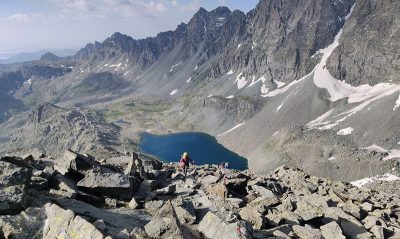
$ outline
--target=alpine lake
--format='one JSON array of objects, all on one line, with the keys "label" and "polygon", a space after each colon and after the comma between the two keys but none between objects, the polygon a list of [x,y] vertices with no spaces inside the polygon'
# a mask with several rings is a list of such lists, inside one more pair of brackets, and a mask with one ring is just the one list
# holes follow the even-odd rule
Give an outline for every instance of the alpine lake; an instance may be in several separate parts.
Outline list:
[{"label": "alpine lake", "polygon": [[231,169],[244,170],[248,168],[247,159],[229,150],[217,142],[217,140],[212,136],[204,133],[191,132],[187,133],[178,133],[163,135],[155,135],[148,133],[143,133],[139,148],[142,153],[152,155],[167,163],[172,162],[178,163],[183,152],[188,152],[191,159],[194,160],[196,165],[209,164],[219,164],[228,162]]}]

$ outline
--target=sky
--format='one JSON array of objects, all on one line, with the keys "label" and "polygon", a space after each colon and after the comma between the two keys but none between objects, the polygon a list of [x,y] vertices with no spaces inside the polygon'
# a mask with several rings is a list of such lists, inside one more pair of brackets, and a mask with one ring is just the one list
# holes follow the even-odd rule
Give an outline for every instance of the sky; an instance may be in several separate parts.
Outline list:
[{"label": "sky", "polygon": [[227,6],[232,10],[237,9],[247,12],[254,8],[259,0],[0,0],[0,57],[17,52],[31,52],[45,49],[49,50],[78,49],[90,42],[102,41],[116,31],[138,38],[153,36],[162,31],[173,30],[182,22],[188,22],[193,15],[201,6],[210,11],[219,6]]}]

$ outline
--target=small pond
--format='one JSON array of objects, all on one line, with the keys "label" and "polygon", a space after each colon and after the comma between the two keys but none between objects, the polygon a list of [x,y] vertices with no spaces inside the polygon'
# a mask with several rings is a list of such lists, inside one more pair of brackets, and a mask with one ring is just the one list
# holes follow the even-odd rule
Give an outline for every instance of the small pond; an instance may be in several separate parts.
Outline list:
[{"label": "small pond", "polygon": [[234,169],[243,170],[247,169],[247,161],[246,159],[227,149],[217,142],[215,138],[207,134],[201,133],[180,133],[164,135],[154,135],[147,133],[142,133],[142,140],[139,145],[139,149],[144,153],[155,156],[166,162],[179,162],[181,154],[184,152],[188,152],[190,156],[195,162],[195,164],[219,164],[222,162],[229,162],[230,168]]}]

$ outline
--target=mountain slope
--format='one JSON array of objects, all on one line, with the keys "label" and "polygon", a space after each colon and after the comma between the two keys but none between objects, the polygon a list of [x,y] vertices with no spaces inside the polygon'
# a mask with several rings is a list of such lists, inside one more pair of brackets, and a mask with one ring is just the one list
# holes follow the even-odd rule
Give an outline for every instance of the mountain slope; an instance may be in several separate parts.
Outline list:
[{"label": "mountain slope", "polygon": [[[249,158],[251,170],[268,171],[284,163],[304,168],[314,174],[348,180],[389,172],[400,152],[398,145],[400,138],[398,129],[400,104],[398,78],[400,74],[399,61],[399,21],[400,4],[394,1],[354,0],[262,0],[255,8],[247,14],[221,7],[209,12],[201,8],[188,23],[179,25],[176,30],[161,33],[154,37],[137,40],[119,33],[114,34],[104,41],[90,44],[78,51],[75,56],[61,59],[72,64],[70,70],[54,77],[42,77],[31,86],[29,91],[22,90],[23,80],[14,79],[17,93],[3,92],[25,103],[36,104],[48,101],[65,107],[78,106],[98,109],[109,115],[122,104],[125,112],[121,112],[110,118],[114,121],[135,122],[134,126],[121,126],[122,135],[130,135],[138,133],[136,125],[146,125],[141,131],[159,128],[161,133],[172,131],[200,131],[212,134],[223,144],[238,153]],[[137,110],[134,104],[145,105],[144,110]]]},{"label": "mountain slope", "polygon": [[116,125],[107,123],[101,115],[93,110],[75,109],[66,109],[48,103],[39,106],[28,115],[20,115],[19,119],[13,119],[8,125],[8,131],[1,134],[9,138],[8,142],[4,142],[0,147],[1,151],[22,153],[34,149],[47,155],[56,155],[68,149],[70,149],[91,154],[101,158],[105,158],[114,155],[118,155],[118,152],[112,148],[117,148],[122,145],[122,137],[120,137],[120,128]]}]

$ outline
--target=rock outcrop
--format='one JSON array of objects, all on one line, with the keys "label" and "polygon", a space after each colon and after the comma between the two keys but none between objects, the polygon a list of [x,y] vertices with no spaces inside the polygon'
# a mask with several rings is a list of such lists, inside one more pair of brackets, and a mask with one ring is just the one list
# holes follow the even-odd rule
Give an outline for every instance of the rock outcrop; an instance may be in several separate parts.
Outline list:
[{"label": "rock outcrop", "polygon": [[396,1],[376,1],[368,0],[356,2],[352,16],[348,22],[341,38],[341,43],[331,56],[327,66],[329,70],[335,78],[349,83],[356,86],[364,84],[375,85],[382,82],[388,82],[399,83],[398,78],[400,71],[400,62],[398,49],[400,40],[400,34],[398,28],[400,21],[398,13],[400,10],[400,3]]},{"label": "rock outcrop", "polygon": [[[0,215],[5,214],[17,214],[24,210],[27,205],[27,188],[31,178],[32,173],[30,168],[25,167],[21,167],[15,164],[11,163],[5,158],[1,158],[0,161]],[[14,160],[18,162],[18,159]],[[22,161],[22,159],[19,160]]]},{"label": "rock outcrop", "polygon": [[36,148],[45,154],[59,157],[69,148],[81,152],[86,152],[99,158],[103,155],[107,158],[120,155],[112,146],[117,148],[120,143],[120,128],[113,124],[107,123],[103,116],[94,110],[72,109],[67,109],[48,103],[44,103],[36,107],[29,113],[22,115],[20,125],[13,131],[8,133],[13,137],[9,143],[5,145],[0,150],[9,152],[24,153],[31,153],[30,150]]}]

